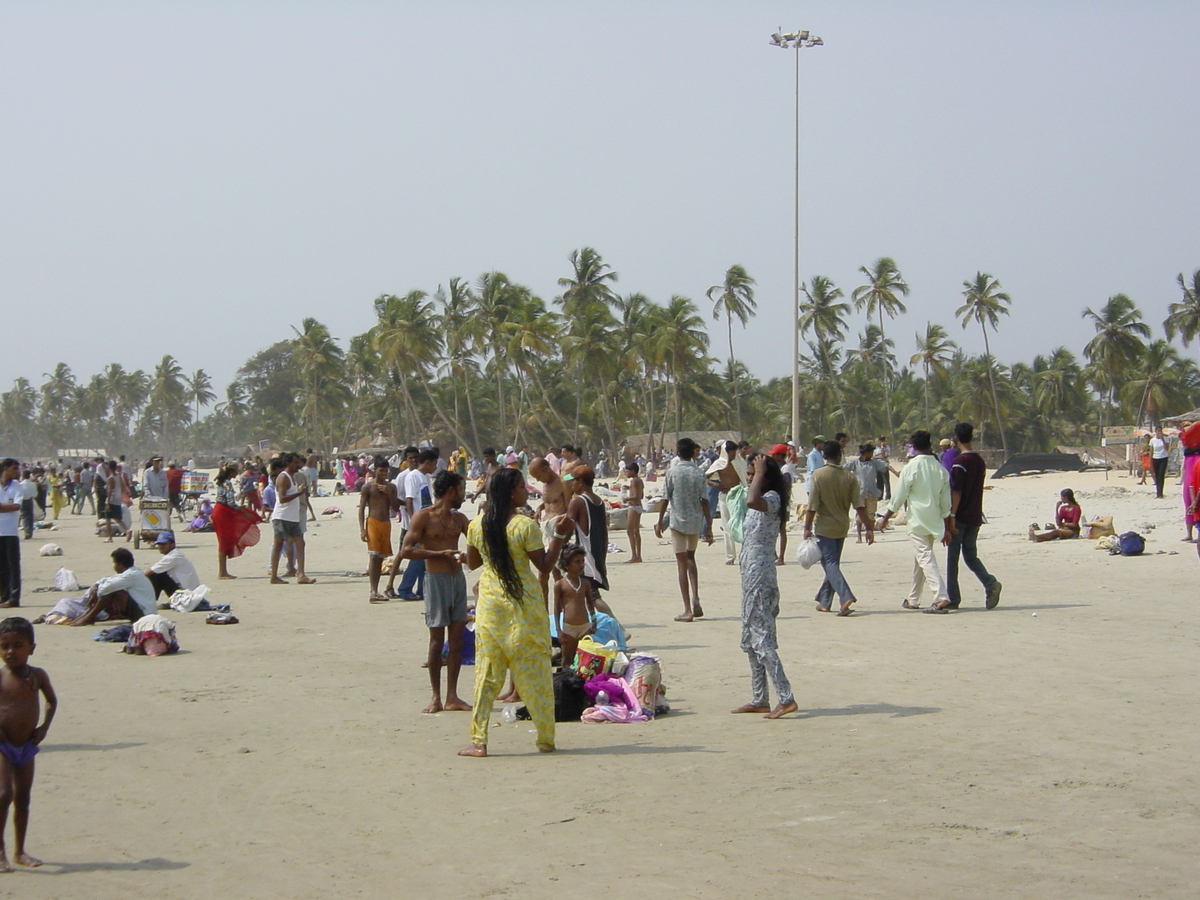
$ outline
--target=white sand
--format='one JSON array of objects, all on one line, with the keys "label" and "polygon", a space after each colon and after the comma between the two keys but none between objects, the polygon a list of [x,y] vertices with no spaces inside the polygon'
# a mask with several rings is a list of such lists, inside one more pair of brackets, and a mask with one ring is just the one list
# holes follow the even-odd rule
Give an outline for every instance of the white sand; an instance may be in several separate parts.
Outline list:
[{"label": "white sand", "polygon": [[[1005,585],[1000,608],[984,613],[980,585],[963,570],[964,609],[944,617],[901,611],[912,561],[904,534],[887,534],[875,548],[848,545],[846,575],[860,597],[857,614],[844,620],[812,611],[819,570],[782,570],[781,649],[802,713],[777,723],[727,712],[748,699],[748,670],[740,646],[738,571],[723,565],[721,542],[700,552],[705,621],[682,625],[671,552],[644,529],[646,564],[624,567],[625,553],[610,557],[613,605],[639,648],[662,655],[673,713],[649,725],[559,725],[557,755],[537,755],[528,723],[494,727],[488,761],[454,756],[467,742],[468,714],[419,715],[428,694],[420,604],[366,602],[365,554],[352,516],[357,497],[320,500],[347,509],[346,518],[309,528],[311,587],[270,587],[265,575],[269,537],[230,566],[239,581],[216,582],[213,535],[179,535],[218,602],[231,602],[242,625],[206,627],[202,614],[174,615],[184,653],[164,659],[134,658],[90,640],[93,629],[40,626],[34,662],[50,672],[62,704],[39,761],[28,849],[48,864],[0,878],[5,894],[27,898],[605,897],[671,895],[683,897],[1078,898],[1193,897],[1197,875],[1197,567],[1194,545],[1182,544],[1181,506],[1173,480],[1164,502],[1126,477],[1089,473],[1006,478],[987,494],[982,558]],[[106,572],[109,547],[90,535],[83,518],[66,515],[60,532],[24,543],[25,616],[43,613],[60,595],[31,593],[65,563],[86,582]],[[1144,558],[1109,557],[1082,540],[1033,545],[1023,539],[1027,524],[1051,519],[1058,489],[1076,488],[1086,515],[1115,513],[1119,530],[1153,524]],[[45,539],[65,547],[62,560],[35,556]]]}]

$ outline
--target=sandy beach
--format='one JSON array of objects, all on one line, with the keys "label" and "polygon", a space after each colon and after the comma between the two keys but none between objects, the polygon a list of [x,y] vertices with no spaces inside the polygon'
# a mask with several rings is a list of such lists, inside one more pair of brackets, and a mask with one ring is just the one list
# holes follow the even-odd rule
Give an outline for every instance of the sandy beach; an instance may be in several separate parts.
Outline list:
[{"label": "sandy beach", "polygon": [[[48,670],[60,698],[59,715],[38,758],[28,847],[47,864],[0,877],[5,895],[29,898],[232,898],[649,896],[664,890],[681,897],[1075,898],[1192,897],[1197,876],[1198,631],[1196,545],[1183,543],[1182,508],[1173,478],[1164,501],[1129,476],[1088,472],[990,480],[979,554],[1004,585],[1001,606],[985,613],[980,584],[963,569],[964,608],[944,617],[901,610],[913,561],[903,530],[887,532],[874,547],[847,544],[845,572],[861,601],[849,619],[817,614],[811,601],[821,574],[790,563],[781,573],[780,652],[802,709],[781,722],[727,712],[749,698],[748,666],[739,648],[739,570],[725,566],[721,542],[699,550],[704,621],[673,623],[680,606],[672,556],[643,518],[644,565],[623,565],[627,553],[610,556],[611,603],[638,648],[661,656],[672,713],[646,725],[558,725],[558,754],[538,755],[529,723],[501,725],[498,706],[487,761],[455,756],[469,742],[467,713],[419,714],[428,697],[422,607],[416,603],[367,604],[366,556],[353,518],[358,496],[320,499],[347,514],[309,527],[309,587],[267,585],[268,537],[229,566],[239,580],[218,583],[213,534],[177,536],[219,603],[231,603],[241,625],[207,626],[201,614],[171,614],[183,652],[166,658],[131,657],[90,639],[95,628],[38,627],[34,663]],[[33,592],[65,564],[86,584],[108,572],[111,546],[92,536],[88,518],[63,515],[58,531],[23,542],[24,614],[32,620],[63,595]],[[1033,545],[1024,538],[1029,523],[1049,521],[1060,488],[1075,488],[1086,518],[1105,513],[1148,538],[1144,557],[1109,557],[1084,539]],[[38,558],[37,548],[48,540],[65,548],[63,558]],[[462,690],[470,698],[473,669],[465,668]],[[156,553],[143,546],[137,562],[147,566]]]}]

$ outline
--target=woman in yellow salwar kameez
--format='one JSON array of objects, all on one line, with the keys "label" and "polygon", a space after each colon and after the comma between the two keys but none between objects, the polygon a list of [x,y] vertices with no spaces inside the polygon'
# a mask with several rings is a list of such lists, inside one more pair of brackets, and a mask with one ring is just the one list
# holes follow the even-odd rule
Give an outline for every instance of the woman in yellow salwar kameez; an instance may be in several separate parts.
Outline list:
[{"label": "woman in yellow salwar kameez", "polygon": [[54,520],[57,520],[62,509],[66,507],[68,503],[66,492],[67,479],[65,475],[58,472],[56,467],[51,467],[48,478],[50,493],[50,502]]},{"label": "woman in yellow salwar kameez", "polygon": [[554,700],[550,659],[551,646],[547,608],[535,569],[549,573],[558,559],[565,538],[573,533],[574,523],[565,519],[559,522],[549,547],[544,549],[539,526],[530,517],[514,513],[528,502],[528,492],[520,470],[503,468],[493,474],[489,486],[486,513],[469,523],[467,561],[471,569],[482,567],[475,617],[476,650],[475,683],[471,730],[471,746],[458,752],[464,756],[486,757],[490,714],[509,671],[536,728],[536,746],[541,753],[555,750]]}]

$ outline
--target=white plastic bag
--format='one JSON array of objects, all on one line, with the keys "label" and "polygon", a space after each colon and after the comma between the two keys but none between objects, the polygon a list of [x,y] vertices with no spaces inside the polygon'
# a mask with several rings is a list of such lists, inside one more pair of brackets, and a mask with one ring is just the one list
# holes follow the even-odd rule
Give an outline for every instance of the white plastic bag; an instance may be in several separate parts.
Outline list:
[{"label": "white plastic bag", "polygon": [[185,613],[194,611],[208,595],[210,590],[207,586],[202,584],[193,590],[186,590],[182,589],[171,595],[169,602],[170,608],[176,611]]},{"label": "white plastic bag", "polygon": [[61,592],[67,592],[76,591],[81,588],[74,572],[64,567],[60,567],[55,577],[55,590]]},{"label": "white plastic bag", "polygon": [[59,556],[63,555],[62,548],[53,543],[46,543],[39,550],[39,555],[44,557],[53,556]]},{"label": "white plastic bag", "polygon": [[803,568],[807,569],[821,561],[821,552],[815,537],[803,541],[798,548],[797,556],[797,560]]}]

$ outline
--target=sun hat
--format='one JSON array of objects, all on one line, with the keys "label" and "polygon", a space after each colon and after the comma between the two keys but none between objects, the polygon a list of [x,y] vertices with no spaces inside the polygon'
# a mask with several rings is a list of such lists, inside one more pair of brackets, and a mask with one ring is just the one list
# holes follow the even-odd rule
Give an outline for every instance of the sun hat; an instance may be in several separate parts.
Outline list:
[{"label": "sun hat", "polygon": [[769,452],[769,455],[782,454],[786,455],[792,448],[786,444],[780,443],[773,446]]}]

